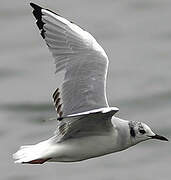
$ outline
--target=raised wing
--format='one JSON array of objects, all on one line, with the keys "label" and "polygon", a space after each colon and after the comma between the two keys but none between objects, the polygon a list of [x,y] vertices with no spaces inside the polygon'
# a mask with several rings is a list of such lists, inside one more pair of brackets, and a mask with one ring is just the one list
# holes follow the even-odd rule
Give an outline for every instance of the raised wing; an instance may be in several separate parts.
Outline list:
[{"label": "raised wing", "polygon": [[37,21],[36,23],[41,32],[42,37],[44,38],[52,54],[55,59],[56,68],[56,72],[63,70],[65,70],[65,75],[64,80],[62,86],[61,95],[63,104],[58,107],[59,105],[55,108],[59,108],[59,112],[63,111],[63,116],[87,111],[100,108],[108,107],[108,103],[106,97],[106,79],[108,64],[108,59],[106,54],[102,48],[93,37],[93,36],[76,25],[53,12],[47,9],[42,8],[36,4],[30,3],[33,8],[33,13]]}]

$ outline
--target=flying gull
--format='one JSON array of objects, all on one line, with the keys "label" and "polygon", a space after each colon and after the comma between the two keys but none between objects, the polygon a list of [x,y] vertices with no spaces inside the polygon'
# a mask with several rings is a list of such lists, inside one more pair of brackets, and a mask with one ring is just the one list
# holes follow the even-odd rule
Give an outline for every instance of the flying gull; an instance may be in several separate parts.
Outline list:
[{"label": "flying gull", "polygon": [[53,95],[54,103],[57,114],[57,128],[53,137],[34,145],[22,146],[20,148],[13,156],[16,163],[41,164],[45,162],[74,162],[88,159],[123,150],[137,144],[137,143],[151,139],[157,139],[167,141],[167,138],[154,133],[147,125],[141,122],[124,120],[116,117],[113,115],[120,110],[116,107],[109,107],[106,95],[106,80],[108,65],[108,58],[104,50],[97,42],[92,35],[78,26],[50,10],[41,7],[33,3],[30,3],[33,9],[33,14],[36,19],[36,23],[40,31],[41,36],[45,41],[55,60],[56,69],[56,73],[63,71],[65,72],[61,90],[57,88]]}]

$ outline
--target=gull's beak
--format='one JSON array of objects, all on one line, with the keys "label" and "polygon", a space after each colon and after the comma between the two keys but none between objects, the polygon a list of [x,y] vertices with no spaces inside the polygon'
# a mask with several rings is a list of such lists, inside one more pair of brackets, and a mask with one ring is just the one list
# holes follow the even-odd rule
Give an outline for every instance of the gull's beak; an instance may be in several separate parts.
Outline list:
[{"label": "gull's beak", "polygon": [[168,141],[168,139],[163,136],[161,136],[157,134],[153,135],[155,136],[149,136],[153,139],[156,139],[166,141]]}]

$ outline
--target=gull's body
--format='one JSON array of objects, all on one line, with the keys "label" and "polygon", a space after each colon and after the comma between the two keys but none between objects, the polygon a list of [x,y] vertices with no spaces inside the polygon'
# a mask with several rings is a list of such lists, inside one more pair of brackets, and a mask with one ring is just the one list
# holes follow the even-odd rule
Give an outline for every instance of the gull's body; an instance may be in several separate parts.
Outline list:
[{"label": "gull's body", "polygon": [[168,140],[162,136],[154,134],[148,126],[143,123],[132,121],[128,121],[117,118],[114,115],[119,109],[115,107],[109,107],[106,96],[106,80],[108,65],[108,58],[104,50],[97,42],[92,35],[82,29],[73,23],[47,9],[42,8],[39,6],[32,3],[30,5],[34,8],[33,13],[37,21],[36,23],[41,32],[42,36],[49,48],[55,60],[56,68],[56,73],[63,70],[66,71],[62,85],[61,94],[57,88],[53,95],[54,102],[57,113],[58,114],[57,127],[53,137],[47,140],[31,146],[22,146],[18,152],[13,155],[17,163],[29,163],[33,164],[42,163],[49,161],[70,162],[79,161],[123,150],[143,141],[153,138],[164,140]]},{"label": "gull's body", "polygon": [[[81,133],[76,135],[78,136],[78,137],[66,139],[66,140],[59,143],[56,142],[57,138],[55,136],[45,141],[39,143],[33,146],[25,146],[21,147],[21,151],[17,152],[20,153],[24,153],[24,154],[30,150],[31,156],[34,159],[43,159],[54,162],[56,161],[59,162],[70,162],[79,161],[107,154],[123,150],[131,146],[129,139],[130,139],[130,134],[128,130],[128,121],[125,121],[115,117],[113,117],[111,122],[114,122],[114,124],[111,124],[110,130],[101,133],[93,134],[90,133],[89,136],[81,136]],[[26,158],[30,157],[28,156],[25,158],[27,159],[22,159],[22,162],[32,161]],[[117,128],[120,126],[126,127],[120,131]],[[38,157],[36,153],[38,151],[40,156]],[[36,157],[34,158],[34,154],[36,154]],[[122,139],[124,138],[122,137],[128,137],[126,138]]]}]

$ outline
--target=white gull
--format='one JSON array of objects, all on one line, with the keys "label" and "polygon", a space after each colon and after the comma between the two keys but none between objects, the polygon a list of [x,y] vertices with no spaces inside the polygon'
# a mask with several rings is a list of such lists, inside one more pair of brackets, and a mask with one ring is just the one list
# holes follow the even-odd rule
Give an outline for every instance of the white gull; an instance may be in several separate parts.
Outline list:
[{"label": "white gull", "polygon": [[47,161],[50,162],[72,162],[79,161],[123,150],[128,148],[140,142],[151,139],[158,139],[168,141],[165,137],[156,134],[145,124],[140,122],[123,120],[114,116],[114,115],[119,109],[116,107],[109,107],[106,96],[106,80],[108,65],[108,58],[104,50],[96,41],[91,34],[82,29],[78,26],[50,10],[41,7],[33,3],[30,3],[33,9],[33,14],[36,19],[36,23],[40,31],[42,36],[50,50],[55,60],[56,68],[56,73],[64,69],[65,73],[61,91],[57,88],[53,95],[55,107],[58,115],[57,122],[57,129],[54,134],[54,136],[47,140],[34,145],[22,146],[20,148],[13,156],[16,163],[20,163],[41,164]]}]

